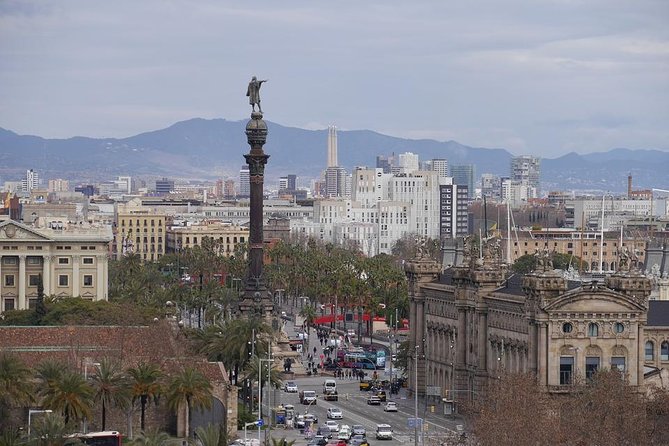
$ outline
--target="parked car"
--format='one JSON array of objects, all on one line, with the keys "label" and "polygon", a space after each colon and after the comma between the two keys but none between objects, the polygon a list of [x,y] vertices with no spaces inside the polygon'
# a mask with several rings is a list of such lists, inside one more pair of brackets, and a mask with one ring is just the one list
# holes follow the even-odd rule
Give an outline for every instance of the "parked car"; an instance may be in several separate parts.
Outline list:
[{"label": "parked car", "polygon": [[287,381],[284,385],[284,391],[290,393],[297,393],[298,391],[298,387],[295,381]]},{"label": "parked car", "polygon": [[327,418],[330,419],[341,419],[343,418],[343,414],[340,408],[332,407],[327,409]]},{"label": "parked car", "polygon": [[339,425],[336,421],[332,420],[328,420],[326,423],[326,424],[329,428],[331,432],[336,433],[340,432],[339,431]]},{"label": "parked car", "polygon": [[371,395],[367,400],[367,404],[370,405],[380,405],[381,403],[381,401],[378,396],[375,395]]},{"label": "parked car", "polygon": [[397,406],[395,402],[389,401],[391,402],[387,402],[384,408],[384,411],[389,412],[397,412],[398,410]]}]

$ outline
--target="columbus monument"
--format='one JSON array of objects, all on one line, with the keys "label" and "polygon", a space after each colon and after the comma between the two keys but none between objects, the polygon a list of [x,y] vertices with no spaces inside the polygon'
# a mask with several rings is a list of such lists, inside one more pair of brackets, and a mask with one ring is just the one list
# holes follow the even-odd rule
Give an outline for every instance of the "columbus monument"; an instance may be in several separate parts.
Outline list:
[{"label": "columbus monument", "polygon": [[[252,110],[251,117],[246,126],[245,132],[250,149],[249,153],[244,156],[249,167],[250,181],[250,220],[249,253],[248,261],[249,267],[244,290],[239,303],[239,311],[244,316],[259,316],[270,320],[273,310],[273,302],[272,297],[266,286],[263,276],[263,203],[264,170],[269,157],[263,150],[268,132],[267,125],[264,120],[260,104],[260,89],[265,80],[259,80],[254,76],[248,86],[247,93]],[[257,104],[258,111],[254,110]]]}]

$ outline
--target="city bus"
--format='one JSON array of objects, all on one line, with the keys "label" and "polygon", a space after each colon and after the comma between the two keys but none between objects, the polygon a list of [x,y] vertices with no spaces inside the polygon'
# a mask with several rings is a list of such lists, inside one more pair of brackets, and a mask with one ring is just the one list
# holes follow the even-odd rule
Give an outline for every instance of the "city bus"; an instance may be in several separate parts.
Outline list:
[{"label": "city bus", "polygon": [[117,431],[103,431],[99,432],[92,432],[84,434],[80,433],[71,435],[70,438],[77,438],[83,443],[89,446],[122,446],[122,435]]}]

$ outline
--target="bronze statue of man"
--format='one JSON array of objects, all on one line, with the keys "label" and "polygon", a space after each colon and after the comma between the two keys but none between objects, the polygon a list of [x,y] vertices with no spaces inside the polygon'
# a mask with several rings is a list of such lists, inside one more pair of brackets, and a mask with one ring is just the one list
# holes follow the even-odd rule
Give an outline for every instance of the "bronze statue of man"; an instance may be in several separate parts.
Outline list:
[{"label": "bronze statue of man", "polygon": [[255,111],[255,105],[258,104],[258,112],[262,113],[260,97],[259,93],[262,83],[267,82],[267,80],[257,80],[256,76],[253,76],[251,81],[249,83],[246,94],[249,98],[249,102],[252,107],[254,113]]}]

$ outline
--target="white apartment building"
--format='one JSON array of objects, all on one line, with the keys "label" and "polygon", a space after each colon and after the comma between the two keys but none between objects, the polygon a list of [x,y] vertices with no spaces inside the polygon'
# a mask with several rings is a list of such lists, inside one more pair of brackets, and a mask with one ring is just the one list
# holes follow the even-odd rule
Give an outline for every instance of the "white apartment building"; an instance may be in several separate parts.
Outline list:
[{"label": "white apartment building", "polygon": [[601,197],[571,199],[565,200],[566,222],[567,227],[579,228],[584,227],[599,231],[602,218],[602,207],[604,211],[604,230],[616,230],[628,220],[652,216],[657,218],[668,216],[667,212],[668,198],[656,198],[652,200],[637,200],[618,197],[606,196],[603,201]]},{"label": "white apartment building", "polygon": [[419,170],[419,155],[415,154],[411,152],[406,152],[398,155],[399,160],[398,164],[400,169],[400,173],[410,173]]},{"label": "white apartment building", "polygon": [[69,181],[64,179],[50,179],[48,182],[48,192],[65,192],[69,191]]}]

